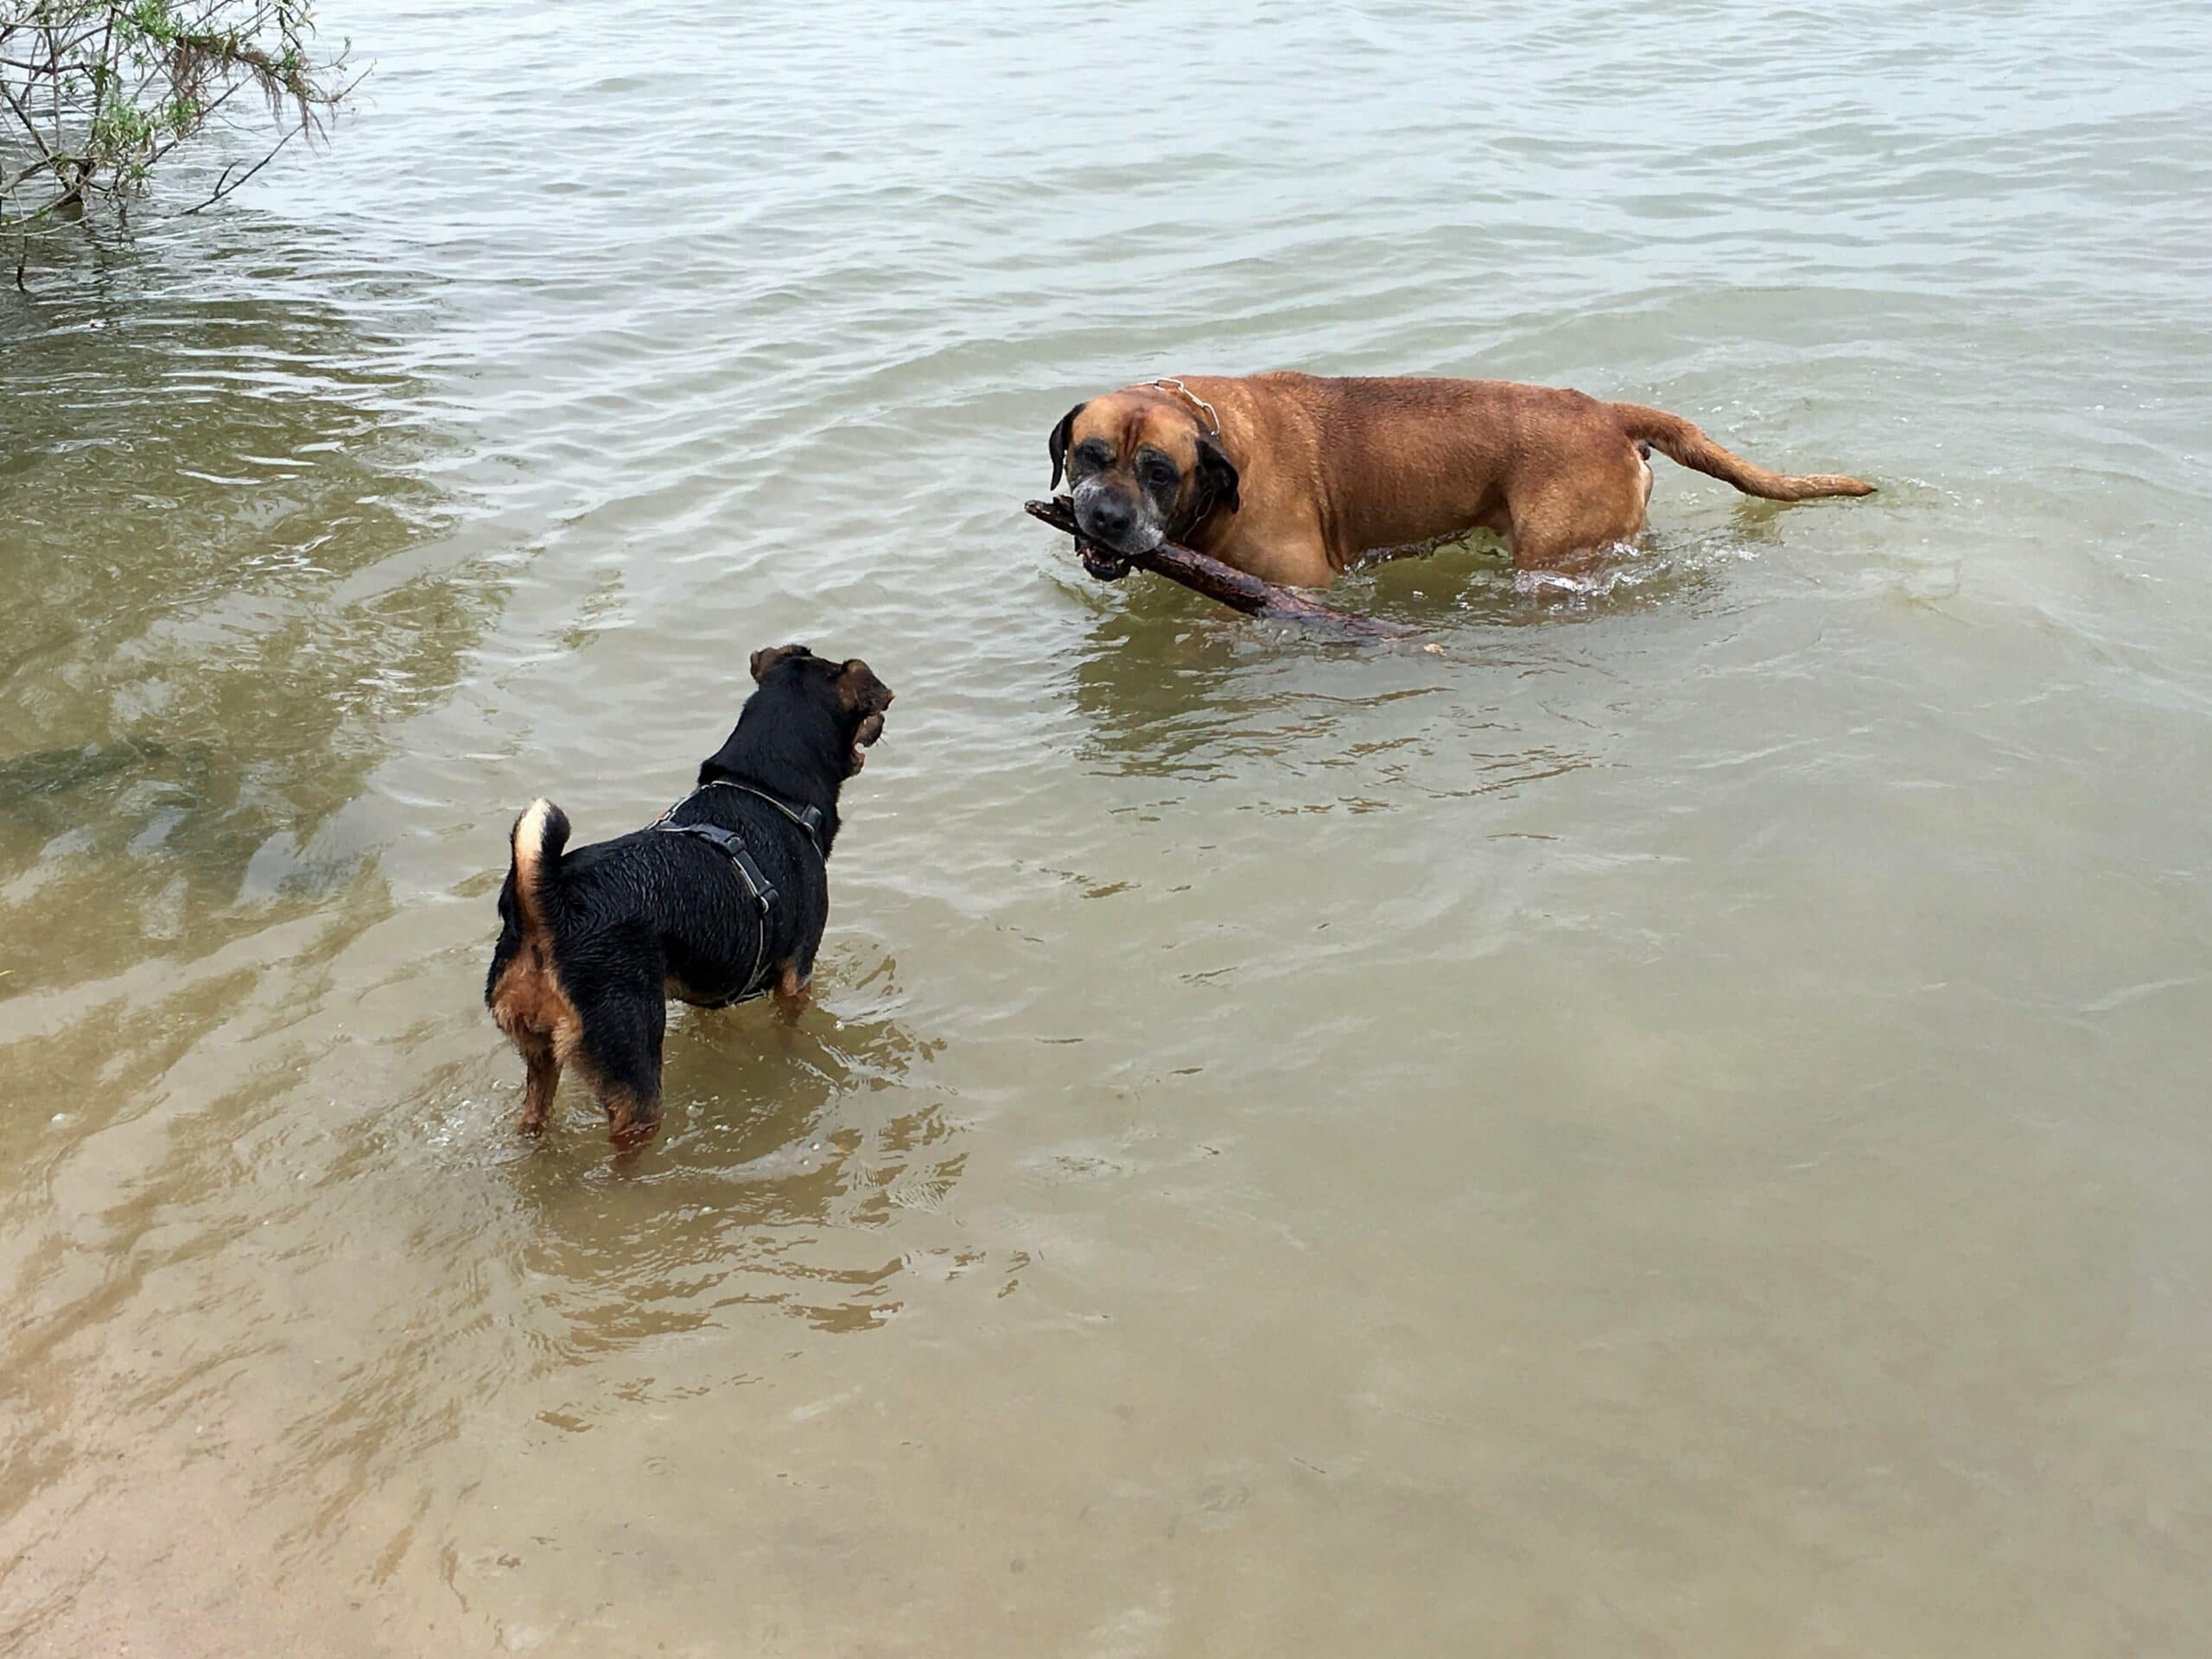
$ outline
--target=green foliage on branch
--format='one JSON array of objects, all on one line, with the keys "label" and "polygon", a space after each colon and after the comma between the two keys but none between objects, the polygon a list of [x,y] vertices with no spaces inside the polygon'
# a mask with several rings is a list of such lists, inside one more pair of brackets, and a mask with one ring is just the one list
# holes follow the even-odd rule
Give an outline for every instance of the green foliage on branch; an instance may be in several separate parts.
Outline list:
[{"label": "green foliage on branch", "polygon": [[155,167],[180,145],[261,102],[274,129],[261,148],[224,168],[194,211],[229,194],[300,134],[313,133],[352,86],[345,79],[345,54],[320,54],[315,48],[310,0],[0,0],[0,232],[26,231],[75,212],[99,197],[120,200],[142,188]]}]

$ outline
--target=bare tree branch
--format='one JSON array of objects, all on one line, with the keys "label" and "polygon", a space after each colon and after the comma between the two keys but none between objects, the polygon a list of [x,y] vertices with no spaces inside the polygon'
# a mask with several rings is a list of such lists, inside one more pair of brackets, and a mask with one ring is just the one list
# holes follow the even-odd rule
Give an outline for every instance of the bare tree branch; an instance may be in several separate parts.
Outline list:
[{"label": "bare tree branch", "polygon": [[345,54],[316,51],[309,0],[0,0],[0,231],[22,230],[66,207],[96,198],[121,206],[179,146],[217,126],[237,126],[235,98],[250,86],[263,93],[279,130],[257,159],[226,165],[206,199],[185,212],[197,213],[234,193],[304,132],[312,140],[323,133],[326,116],[359,84],[343,76]]}]

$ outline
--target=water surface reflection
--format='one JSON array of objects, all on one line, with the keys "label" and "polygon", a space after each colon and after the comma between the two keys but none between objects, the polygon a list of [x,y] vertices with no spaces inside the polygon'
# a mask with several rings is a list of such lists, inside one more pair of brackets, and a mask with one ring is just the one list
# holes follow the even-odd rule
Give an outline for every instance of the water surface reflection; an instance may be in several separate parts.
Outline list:
[{"label": "water surface reflection", "polygon": [[[143,941],[198,950],[313,903],[361,864],[365,848],[329,827],[407,718],[446,694],[497,605],[499,592],[446,537],[452,509],[427,473],[441,441],[431,424],[408,416],[423,393],[355,307],[270,283],[269,269],[174,271],[156,248],[124,242],[105,252],[105,286],[0,297],[9,395],[0,404],[0,547],[16,583],[0,627],[0,928],[43,944],[16,966],[11,992],[70,982]],[[235,234],[270,257],[302,258],[277,229],[242,219]]]}]

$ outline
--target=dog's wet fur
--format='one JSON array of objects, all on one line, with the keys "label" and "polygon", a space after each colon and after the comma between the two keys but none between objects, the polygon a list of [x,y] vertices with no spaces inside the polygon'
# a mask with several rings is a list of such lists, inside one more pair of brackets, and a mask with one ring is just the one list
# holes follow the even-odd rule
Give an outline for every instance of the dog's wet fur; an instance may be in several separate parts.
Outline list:
[{"label": "dog's wet fur", "polygon": [[[698,789],[664,821],[706,824],[738,834],[778,896],[765,918],[729,856],[706,840],[649,829],[569,851],[569,821],[549,799],[533,800],[511,831],[511,867],[498,901],[503,926],[486,979],[486,1006],[523,1058],[528,1072],[520,1128],[532,1135],[543,1130],[563,1067],[573,1065],[599,1099],[618,1145],[645,1141],[658,1126],[666,1000],[716,1007],[753,992],[754,965],[789,1013],[803,1004],[829,911],[824,861],[839,831],[838,794],[879,735],[893,694],[861,659],[826,659],[796,644],[756,651],[750,665],[756,685],[727,741],[698,770]],[[708,786],[726,782],[760,790],[793,808],[819,812],[818,852],[804,826],[747,789]]]},{"label": "dog's wet fur", "polygon": [[1172,540],[1275,584],[1320,588],[1360,560],[1487,529],[1505,537],[1522,570],[1571,573],[1586,569],[1643,530],[1654,478],[1647,460],[1653,449],[1749,494],[1783,502],[1871,493],[1873,486],[1849,475],[1775,474],[1725,449],[1685,418],[1643,405],[1604,402],[1570,390],[1504,382],[1412,377],[1338,378],[1275,372],[1243,378],[1189,376],[1128,386],[1071,408],[1047,438],[1054,486],[1065,472],[1087,569],[1103,579],[1125,574],[1130,560]]}]

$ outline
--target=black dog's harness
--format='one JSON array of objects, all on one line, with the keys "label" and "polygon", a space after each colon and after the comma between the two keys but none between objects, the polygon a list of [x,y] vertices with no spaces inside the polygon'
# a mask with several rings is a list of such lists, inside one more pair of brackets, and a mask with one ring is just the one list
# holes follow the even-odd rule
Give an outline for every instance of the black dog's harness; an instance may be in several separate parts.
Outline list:
[{"label": "black dog's harness", "polygon": [[653,830],[688,836],[709,844],[728,859],[755,904],[760,918],[753,962],[739,992],[715,1006],[728,1006],[760,997],[769,988],[759,982],[765,958],[770,914],[779,893],[760,868],[741,836],[734,831],[703,823],[671,823],[667,820],[707,788],[723,787],[741,791],[766,802],[806,832],[807,844],[823,857],[820,842],[821,812],[812,806],[795,807],[754,786],[724,779],[715,779],[703,785],[665,810],[649,828]]}]

